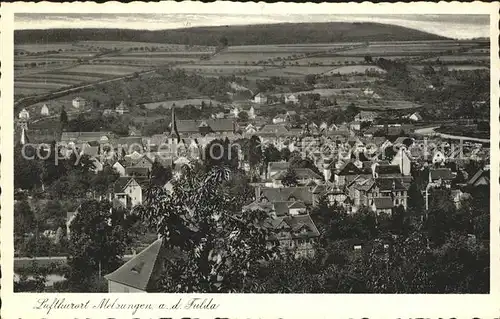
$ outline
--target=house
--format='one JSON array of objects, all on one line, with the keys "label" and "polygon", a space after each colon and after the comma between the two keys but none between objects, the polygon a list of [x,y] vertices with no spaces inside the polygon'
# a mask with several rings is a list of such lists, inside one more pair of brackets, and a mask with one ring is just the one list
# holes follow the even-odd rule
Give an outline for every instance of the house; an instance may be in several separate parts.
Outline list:
[{"label": "house", "polygon": [[490,184],[490,175],[489,170],[484,169],[480,169],[471,177],[467,183],[468,186],[474,187],[485,186],[489,186]]},{"label": "house", "polygon": [[403,149],[399,149],[397,153],[393,158],[391,162],[391,165],[398,165],[401,173],[406,176],[410,176],[411,174],[411,166],[412,162],[409,156],[407,151]]},{"label": "house", "polygon": [[392,199],[389,197],[380,197],[378,198],[374,198],[372,204],[372,210],[378,214],[376,215],[385,214],[389,215],[392,213],[392,209],[394,206]]},{"label": "house", "polygon": [[247,113],[248,114],[248,118],[252,120],[256,118],[256,112],[254,107],[252,106],[251,106]]},{"label": "house", "polygon": [[282,114],[279,114],[275,116],[272,120],[273,124],[280,124],[285,123],[287,119],[286,115]]},{"label": "house", "polygon": [[176,124],[179,135],[184,136],[189,136],[195,134],[200,134],[204,135],[212,133],[221,134],[235,133],[237,129],[236,122],[232,119],[207,119],[205,120],[176,120]]},{"label": "house", "polygon": [[376,120],[379,116],[377,112],[367,111],[362,111],[356,115],[354,119],[355,121],[362,122],[372,122]]},{"label": "house", "polygon": [[362,175],[370,175],[370,173],[358,167],[351,161],[349,161],[343,165],[340,169],[336,169],[333,175],[334,177],[334,184],[338,187],[343,187],[353,181],[357,176]]},{"label": "house", "polygon": [[131,177],[119,177],[115,182],[113,189],[113,198],[119,200],[124,207],[133,207],[142,203],[142,188],[135,178]]},{"label": "house", "polygon": [[262,104],[266,104],[268,101],[268,97],[261,92],[254,96],[253,100],[255,103]]},{"label": "house", "polygon": [[29,120],[30,116],[29,112],[24,108],[20,111],[20,112],[18,116],[20,118],[18,119]]},{"label": "house", "polygon": [[370,95],[374,94],[374,92],[371,88],[367,88],[362,92],[366,95]]},{"label": "house", "polygon": [[50,114],[48,106],[45,104],[44,104],[41,109],[40,114],[43,116],[49,116]]},{"label": "house", "polygon": [[471,198],[471,195],[467,193],[464,193],[462,190],[458,189],[453,189],[455,190],[451,190],[451,197],[455,205],[456,209],[459,209],[461,206],[462,201],[467,199]]},{"label": "house", "polygon": [[280,172],[285,171],[290,167],[290,163],[288,162],[283,161],[279,162],[269,162],[267,168],[267,177],[274,175]]},{"label": "house", "polygon": [[116,107],[115,112],[118,114],[122,115],[130,112],[128,107],[125,103],[124,101],[120,101],[122,102]]},{"label": "house", "polygon": [[285,216],[281,216],[279,217],[271,214],[271,216],[263,222],[263,226],[273,230],[273,234],[269,240],[269,241],[278,245],[282,252],[292,252],[296,258],[312,258],[315,254],[314,245],[315,241],[320,234],[316,226],[309,215]]},{"label": "house", "polygon": [[429,171],[429,175],[428,182],[429,187],[443,187],[450,188],[452,180],[455,178],[455,174],[452,172],[450,168],[442,168],[432,169],[432,167]]},{"label": "house", "polygon": [[86,106],[86,100],[80,97],[77,97],[72,100],[72,106],[75,108],[80,108]]},{"label": "house", "polygon": [[62,132],[60,142],[68,144],[71,142],[75,144],[80,143],[89,142],[93,142],[95,141],[102,145],[108,143],[110,139],[111,133],[109,132]]},{"label": "house", "polygon": [[439,164],[444,164],[446,160],[446,157],[442,151],[435,151],[432,157],[432,164],[436,165]]},{"label": "house", "polygon": [[298,97],[294,94],[287,94],[289,95],[285,95],[285,103],[288,104],[288,103],[295,104],[299,102],[299,101]]},{"label": "house", "polygon": [[313,195],[311,191],[308,187],[292,187],[272,188],[257,186],[255,189],[255,200],[260,203],[283,202],[289,202],[300,201],[307,205],[313,205]]},{"label": "house", "polygon": [[[407,188],[399,178],[365,178],[359,177],[348,185],[349,195],[353,203],[354,209],[357,209],[361,206],[377,208],[382,211],[386,212],[387,210],[400,205],[407,209]],[[387,207],[388,205],[386,200],[382,201],[379,200],[375,203],[376,198],[390,198],[392,202],[392,207]]]},{"label": "house", "polygon": [[257,128],[254,124],[250,123],[243,129],[243,133],[251,135],[255,134],[257,132]]},{"label": "house", "polygon": [[126,176],[126,173],[125,168],[121,163],[117,161],[117,162],[112,165],[112,168],[122,177]]},{"label": "house", "polygon": [[408,118],[413,121],[416,122],[422,121],[423,119],[419,112],[415,112],[408,117]]},{"label": "house", "polygon": [[[322,183],[322,176],[316,173],[308,168],[294,168],[293,170],[296,174],[298,185],[307,185],[312,182],[317,185]],[[280,171],[270,176],[269,181],[265,183],[267,187],[283,187],[282,180],[286,177],[287,171]]]},{"label": "house", "polygon": [[375,162],[372,166],[372,171],[374,179],[375,178],[386,178],[401,177],[401,173],[399,165],[391,165],[376,163]]},{"label": "house", "polygon": [[180,258],[181,254],[167,248],[163,239],[159,238],[142,251],[133,257],[123,265],[113,272],[104,276],[108,283],[108,293],[137,293],[152,292],[156,291],[157,285],[162,274],[165,270],[168,261],[174,261]]},{"label": "house", "polygon": [[350,123],[349,126],[350,129],[353,130],[359,131],[361,128],[361,122],[357,121],[354,121]]}]

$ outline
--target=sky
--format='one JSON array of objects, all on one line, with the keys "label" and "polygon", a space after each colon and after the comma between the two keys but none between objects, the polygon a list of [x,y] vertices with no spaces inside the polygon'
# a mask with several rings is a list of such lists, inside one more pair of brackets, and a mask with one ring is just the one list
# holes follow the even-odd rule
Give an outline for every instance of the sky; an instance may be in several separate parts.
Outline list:
[{"label": "sky", "polygon": [[233,14],[208,12],[204,13],[176,13],[162,14],[140,13],[133,14],[125,13],[107,13],[103,14],[87,13],[80,14],[70,13],[19,13],[15,15],[15,29],[83,28],[115,28],[155,30],[205,26],[238,25],[297,22],[373,22],[398,25],[456,39],[466,39],[478,37],[489,37],[489,15],[473,14],[406,14],[374,15],[358,14],[354,15],[340,14],[323,14],[317,13],[301,14],[297,13],[291,14],[274,14],[260,13],[250,10],[248,14],[237,13]]}]

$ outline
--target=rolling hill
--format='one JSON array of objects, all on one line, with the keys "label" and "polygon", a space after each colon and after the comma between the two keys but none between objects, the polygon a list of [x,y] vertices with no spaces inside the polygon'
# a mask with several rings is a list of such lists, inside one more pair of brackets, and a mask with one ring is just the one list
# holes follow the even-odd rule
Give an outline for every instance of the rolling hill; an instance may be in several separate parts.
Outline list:
[{"label": "rolling hill", "polygon": [[163,43],[172,43],[190,45],[213,45],[218,43],[221,38],[225,37],[230,45],[253,45],[276,44],[311,43],[347,42],[382,41],[446,40],[447,38],[413,29],[393,25],[374,23],[358,23],[332,22],[330,23],[295,23],[207,27],[201,27],[152,31],[148,30],[118,29],[57,29],[35,30],[16,30],[14,36],[15,44],[68,42],[89,40],[98,41],[129,41]]}]

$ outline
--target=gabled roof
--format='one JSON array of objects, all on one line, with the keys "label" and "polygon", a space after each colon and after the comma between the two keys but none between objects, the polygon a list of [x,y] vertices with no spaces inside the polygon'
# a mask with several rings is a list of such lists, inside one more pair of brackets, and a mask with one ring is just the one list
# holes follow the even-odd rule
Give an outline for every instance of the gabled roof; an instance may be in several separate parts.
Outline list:
[{"label": "gabled roof", "polygon": [[352,175],[356,175],[361,174],[361,170],[352,162],[347,162],[340,170],[336,175],[343,176]]},{"label": "gabled roof", "polygon": [[162,270],[165,258],[176,258],[177,254],[167,251],[162,239],[158,239],[115,271],[105,276],[106,280],[115,282],[141,290],[146,291],[155,285]]},{"label": "gabled roof", "polygon": [[430,176],[432,180],[436,180],[440,179],[445,180],[453,180],[454,176],[450,168],[439,168],[437,169],[431,169],[430,172]]},{"label": "gabled roof", "polygon": [[[293,169],[296,174],[298,179],[321,179],[322,177],[310,169],[308,168],[295,168]],[[271,176],[271,179],[276,180],[281,180],[286,177],[287,171],[280,171]]]},{"label": "gabled roof", "polygon": [[200,126],[203,122],[211,131],[216,132],[230,132],[234,131],[234,121],[231,119],[208,119],[206,120],[176,120],[177,129],[180,134],[185,133],[198,133],[200,130]]},{"label": "gabled roof", "polygon": [[307,206],[303,203],[299,201],[295,201],[288,205],[289,210],[290,209],[303,209],[301,208],[305,209],[306,207]]},{"label": "gabled roof", "polygon": [[289,162],[269,162],[268,165],[268,169],[271,170],[286,170],[289,168],[290,164]]},{"label": "gabled roof", "polygon": [[400,168],[398,165],[376,165],[375,168],[375,172],[379,174],[380,175],[401,175]]},{"label": "gabled roof", "polygon": [[477,183],[476,182],[480,180],[481,177],[485,178],[486,181],[489,185],[490,181],[490,177],[489,170],[486,170],[480,169],[469,179],[468,183],[469,185],[473,185]]},{"label": "gabled roof", "polygon": [[393,190],[397,191],[406,190],[406,188],[403,184],[401,180],[397,178],[379,178],[375,180],[376,185],[378,186],[380,190],[385,191],[389,190]]},{"label": "gabled roof", "polygon": [[[312,204],[312,194],[307,187],[291,187],[271,188],[267,188],[261,187],[260,190],[261,195],[259,199],[263,197],[267,198],[270,202],[289,201],[292,199],[304,201],[303,202],[308,205]],[[258,190],[256,187],[256,193]]]},{"label": "gabled roof", "polygon": [[374,205],[376,209],[390,209],[394,207],[392,199],[389,197],[381,197],[379,198],[375,198],[373,199]]},{"label": "gabled roof", "polygon": [[288,133],[288,129],[282,124],[267,124],[258,131],[257,134],[284,134]]},{"label": "gabled roof", "polygon": [[133,181],[135,181],[133,177],[120,177],[115,181],[114,186],[114,192],[117,193],[123,193],[125,188]]}]

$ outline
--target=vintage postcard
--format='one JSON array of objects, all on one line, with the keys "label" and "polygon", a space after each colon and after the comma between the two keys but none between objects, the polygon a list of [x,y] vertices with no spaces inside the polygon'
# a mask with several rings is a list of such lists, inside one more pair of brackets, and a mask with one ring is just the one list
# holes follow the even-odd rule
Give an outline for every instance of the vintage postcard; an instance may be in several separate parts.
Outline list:
[{"label": "vintage postcard", "polygon": [[26,319],[61,318],[284,318],[493,318],[500,315],[499,174],[499,114],[498,3],[300,4],[166,2],[125,4],[72,3],[2,4],[1,55],[1,222],[2,317]]}]

